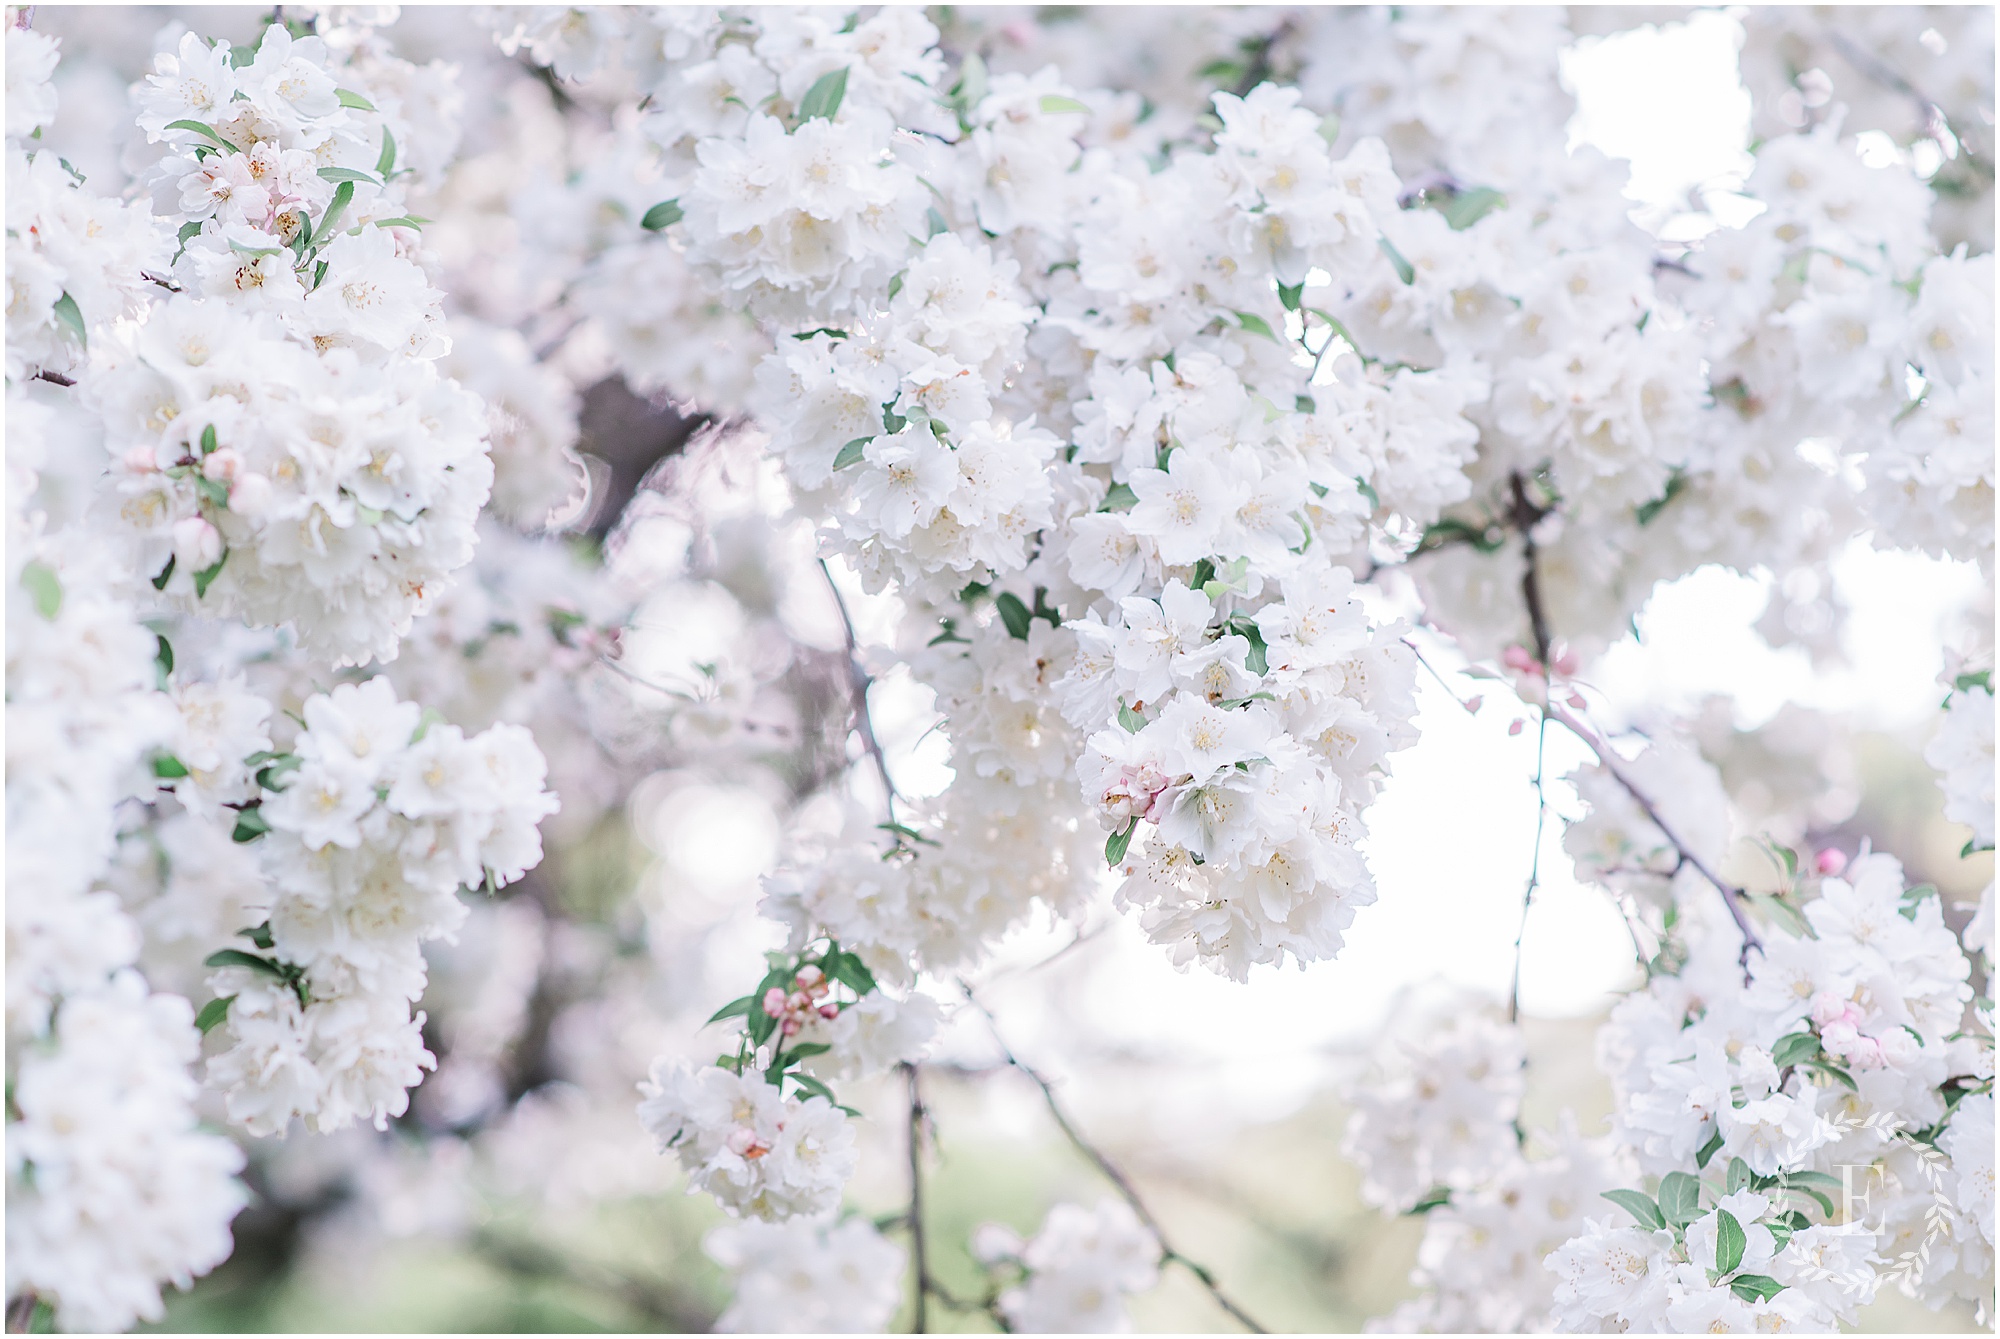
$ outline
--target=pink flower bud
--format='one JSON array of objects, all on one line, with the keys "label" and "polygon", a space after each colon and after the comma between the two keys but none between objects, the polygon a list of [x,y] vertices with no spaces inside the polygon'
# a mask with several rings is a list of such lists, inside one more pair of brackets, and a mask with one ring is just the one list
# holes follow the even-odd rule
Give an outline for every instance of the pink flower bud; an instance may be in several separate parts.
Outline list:
[{"label": "pink flower bud", "polygon": [[820,1006],[818,1012],[823,1019],[832,1020],[837,1018],[841,1008],[836,1004],[829,1003]]},{"label": "pink flower bud", "polygon": [[1579,662],[1573,651],[1566,648],[1555,656],[1553,667],[1557,673],[1566,677],[1573,676],[1579,667]]},{"label": "pink flower bud", "polygon": [[795,984],[799,990],[810,991],[815,987],[823,985],[824,979],[824,972],[817,965],[807,964],[801,968],[795,977]]},{"label": "pink flower bud", "polygon": [[796,1016],[787,1016],[780,1026],[783,1035],[789,1037],[794,1036],[802,1029],[802,1024]]},{"label": "pink flower bud", "polygon": [[243,469],[243,457],[234,448],[223,447],[209,454],[202,463],[202,472],[205,477],[218,482],[228,483],[236,479]]},{"label": "pink flower bud", "polygon": [[1847,857],[1839,848],[1829,847],[1820,851],[1815,860],[1815,867],[1821,875],[1838,876],[1847,866]]},{"label": "pink flower bud", "polygon": [[1501,659],[1506,666],[1519,672],[1526,673],[1539,671],[1540,667],[1539,663],[1530,652],[1521,646],[1510,645],[1504,649]]},{"label": "pink flower bud", "polygon": [[135,445],[124,452],[120,459],[121,466],[131,473],[140,474],[154,472],[158,468],[154,448],[142,445]]},{"label": "pink flower bud", "polygon": [[761,1007],[764,1013],[773,1018],[782,1017],[786,1008],[786,993],[779,987],[773,986],[767,990],[761,1001]]},{"label": "pink flower bud", "polygon": [[1520,735],[1525,725],[1525,719],[1517,718],[1510,723],[1508,730],[1509,737]]},{"label": "pink flower bud", "polygon": [[173,530],[173,544],[176,560],[183,569],[192,572],[200,572],[212,567],[221,556],[223,547],[222,537],[217,529],[203,517],[187,517],[175,523]]},{"label": "pink flower bud", "polygon": [[1587,702],[1581,694],[1572,692],[1566,700],[1568,705],[1573,709],[1581,711],[1587,708]]},{"label": "pink flower bud", "polygon": [[755,1160],[769,1151],[769,1145],[759,1138],[755,1132],[747,1128],[739,1127],[731,1131],[725,1142],[725,1146],[733,1153],[748,1160]]}]

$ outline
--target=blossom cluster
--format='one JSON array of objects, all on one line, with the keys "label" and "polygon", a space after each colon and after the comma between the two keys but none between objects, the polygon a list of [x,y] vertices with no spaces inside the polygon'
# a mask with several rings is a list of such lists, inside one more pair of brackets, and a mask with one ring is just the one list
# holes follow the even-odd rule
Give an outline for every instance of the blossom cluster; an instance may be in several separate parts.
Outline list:
[{"label": "blossom cluster", "polygon": [[1116,1333],[1130,1329],[1125,1297],[1151,1290],[1158,1283],[1162,1248],[1156,1236],[1125,1203],[1106,1198],[1091,1210],[1069,1203],[1054,1205],[1032,1239],[1025,1241],[1003,1224],[987,1224],[976,1230],[972,1242],[973,1255],[1000,1277],[1013,1279],[997,1296],[996,1307],[1011,1331],[1030,1333]]}]

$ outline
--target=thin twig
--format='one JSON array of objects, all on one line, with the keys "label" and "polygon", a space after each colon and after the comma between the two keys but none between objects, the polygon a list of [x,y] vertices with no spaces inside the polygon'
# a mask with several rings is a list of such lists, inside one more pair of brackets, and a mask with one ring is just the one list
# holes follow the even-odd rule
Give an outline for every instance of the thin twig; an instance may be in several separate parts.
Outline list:
[{"label": "thin twig", "polygon": [[1524,895],[1522,912],[1514,946],[1512,983],[1510,988],[1509,1023],[1519,1022],[1522,961],[1522,948],[1527,921],[1539,884],[1539,865],[1548,805],[1545,787],[1546,735],[1549,718],[1546,709],[1539,716],[1537,727],[1537,750],[1534,782],[1537,800],[1537,818],[1531,867]]},{"label": "thin twig", "polygon": [[1002,1036],[992,1013],[982,1004],[962,977],[957,983],[971,1005],[981,1014],[1008,1064],[1029,1078],[1041,1091],[1053,1119],[1066,1138],[1112,1184],[1143,1224],[1151,1231],[1161,1247],[1161,1266],[1178,1263],[1190,1272],[1225,1312],[1251,1333],[1270,1333],[1223,1293],[1210,1270],[1174,1248],[1158,1220],[1142,1200],[1127,1176],[1105,1153],[1085,1139],[1064,1110],[1050,1082],[1015,1056]]},{"label": "thin twig", "polygon": [[1535,506],[1527,497],[1524,477],[1517,471],[1510,476],[1513,504],[1510,519],[1522,536],[1524,548],[1523,598],[1528,610],[1537,659],[1541,666],[1545,682],[1549,673],[1551,656],[1551,637],[1540,591],[1534,528],[1548,514],[1547,509]]},{"label": "thin twig", "polygon": [[76,384],[75,380],[62,374],[47,370],[42,370],[36,374],[36,378],[61,387],[72,387]]},{"label": "thin twig", "polygon": [[905,1072],[908,1092],[908,1153],[910,1180],[909,1208],[905,1221],[910,1233],[914,1275],[914,1304],[912,1333],[927,1333],[927,1301],[934,1289],[928,1266],[923,1211],[921,1154],[923,1125],[925,1114],[919,1084],[918,1067],[911,1062],[900,1065]]},{"label": "thin twig", "polygon": [[1743,908],[1747,896],[1744,890],[1721,879],[1670,827],[1649,798],[1624,774],[1614,753],[1588,728],[1551,700],[1547,711],[1588,746],[1615,781],[1630,795],[1678,853],[1680,859],[1693,867],[1722,894],[1726,905],[1743,939],[1739,962],[1748,977],[1750,952],[1754,949],[1761,953],[1762,945]]},{"label": "thin twig", "polygon": [[819,563],[842,619],[848,657],[856,729],[866,750],[873,760],[884,790],[890,823],[898,822],[895,807],[898,793],[891,779],[884,754],[873,728],[867,696],[872,680],[862,666],[855,628],[844,599],[824,558]]},{"label": "thin twig", "polygon": [[1476,714],[1477,708],[1470,699],[1459,699],[1457,693],[1436,667],[1432,665],[1414,641],[1406,637],[1401,640],[1415,655],[1419,662],[1453,698],[1455,702],[1471,714]]}]

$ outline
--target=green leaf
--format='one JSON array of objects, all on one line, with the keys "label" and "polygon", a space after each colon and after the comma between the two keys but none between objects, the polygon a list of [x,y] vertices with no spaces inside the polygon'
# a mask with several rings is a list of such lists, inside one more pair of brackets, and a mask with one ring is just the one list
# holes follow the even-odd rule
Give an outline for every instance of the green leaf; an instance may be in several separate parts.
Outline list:
[{"label": "green leaf", "polygon": [[84,321],[77,303],[68,292],[64,290],[54,304],[53,311],[61,325],[69,331],[81,346],[87,349],[87,334]]},{"label": "green leaf", "polygon": [[1655,1201],[1640,1191],[1628,1189],[1617,1189],[1601,1193],[1603,1197],[1624,1208],[1635,1217],[1641,1226],[1650,1229],[1660,1229],[1666,1227],[1665,1219]]},{"label": "green leaf", "polygon": [[268,950],[274,946],[274,939],[268,923],[240,930],[239,934],[246,936],[259,948]]},{"label": "green leaf", "polygon": [[[316,236],[325,237],[330,236],[352,200],[354,193],[354,183],[350,180],[340,182],[315,231]],[[319,281],[317,277],[314,284],[316,289]]]},{"label": "green leaf", "polygon": [[1427,1192],[1414,1204],[1404,1212],[1404,1216],[1421,1216],[1436,1208],[1450,1205],[1451,1189],[1445,1186],[1436,1186]]},{"label": "green leaf", "polygon": [[1734,1194],[1750,1185],[1753,1179],[1753,1173],[1748,1164],[1741,1157],[1733,1157],[1727,1167],[1726,1176],[1725,1193]]},{"label": "green leaf", "polygon": [[1130,510],[1137,502],[1136,494],[1127,483],[1119,482],[1111,486],[1098,510],[1102,512],[1123,511]]},{"label": "green leaf", "polygon": [[279,782],[284,777],[302,766],[303,759],[294,754],[282,754],[274,757],[269,763],[258,770],[255,775],[256,782],[262,788],[281,792],[284,788]]},{"label": "green leaf", "polygon": [[218,509],[227,509],[229,501],[229,490],[226,485],[216,480],[198,474],[193,476],[192,483],[202,499]]},{"label": "green leaf", "polygon": [[1815,1060],[1806,1062],[1807,1067],[1814,1071],[1824,1073],[1852,1091],[1858,1092],[1858,1087],[1852,1076],[1843,1068],[1825,1061]]},{"label": "green leaf", "polygon": [[1129,733],[1136,733],[1143,729],[1147,723],[1145,717],[1126,705],[1121,698],[1119,702],[1118,720],[1121,726]]},{"label": "green leaf", "polygon": [[1379,239],[1379,247],[1391,262],[1400,280],[1406,285],[1413,284],[1415,275],[1414,267],[1410,263],[1385,236]]},{"label": "green leaf", "polygon": [[1316,402],[1313,397],[1302,394],[1295,396],[1295,412],[1309,414],[1316,412]]},{"label": "green leaf", "polygon": [[875,439],[871,437],[860,437],[847,442],[835,456],[832,467],[836,471],[846,468],[863,459],[867,445]]},{"label": "green leaf", "polygon": [[1732,1279],[1729,1285],[1732,1291],[1743,1301],[1754,1304],[1769,1301],[1788,1286],[1766,1275],[1746,1274]]},{"label": "green leaf", "polygon": [[[811,1075],[799,1072],[789,1075],[807,1095],[825,1098],[830,1103],[835,1103],[835,1098],[831,1089],[823,1082]],[[827,1049],[821,1045],[820,1050]],[[801,1051],[806,1049],[801,1047]]]},{"label": "green leaf", "polygon": [[1300,310],[1304,286],[1304,282],[1294,285],[1278,285],[1278,291],[1282,304],[1287,310],[1294,311]]},{"label": "green leaf", "polygon": [[1954,680],[1954,690],[1962,692],[1975,688],[1984,689],[1991,693],[1991,670],[1981,670],[1976,672],[1958,674]]},{"label": "green leaf", "polygon": [[196,120],[184,119],[167,123],[164,128],[170,130],[188,130],[202,135],[227,152],[242,152],[237,146],[224,139],[212,126]]},{"label": "green leaf", "polygon": [[832,1049],[829,1044],[812,1042],[797,1045],[785,1053],[785,1059],[788,1064],[799,1060],[828,1052]]},{"label": "green leaf", "polygon": [[848,67],[844,67],[822,76],[808,89],[798,106],[798,119],[801,124],[819,118],[832,120],[844,99],[848,77]]},{"label": "green leaf", "polygon": [[205,966],[215,968],[238,966],[260,971],[281,979],[285,977],[285,972],[273,961],[239,950],[225,948],[210,955],[204,961]]},{"label": "green leaf", "polygon": [[708,1019],[706,1025],[738,1017],[747,1017],[757,1002],[752,996],[743,996],[725,1005]]},{"label": "green leaf", "polygon": [[376,167],[376,172],[385,183],[393,172],[397,149],[393,134],[385,124],[383,130],[383,146]]},{"label": "green leaf", "polygon": [[1638,524],[1643,527],[1651,523],[1664,508],[1687,488],[1687,474],[1676,467],[1670,474],[1662,495],[1637,507],[1635,513]]},{"label": "green leaf", "polygon": [[195,1025],[204,1036],[211,1031],[225,1019],[231,1004],[236,997],[234,995],[212,999],[205,1004],[195,1017]]},{"label": "green leaf", "polygon": [[995,598],[996,607],[1009,635],[1018,640],[1027,640],[1032,619],[1029,610],[1018,597],[1009,592],[1001,592]]},{"label": "green leaf", "polygon": [[238,819],[232,834],[233,840],[239,843],[245,843],[259,838],[270,830],[270,824],[262,815],[258,807],[252,805],[238,811]]},{"label": "green leaf", "polygon": [[385,219],[374,220],[372,225],[379,228],[402,227],[419,230],[431,220],[423,217],[405,214]]},{"label": "green leaf", "polygon": [[1196,563],[1190,587],[1198,590],[1214,578],[1216,569],[1213,560],[1209,558],[1203,558]]},{"label": "green leaf", "polygon": [[677,199],[668,199],[649,208],[641,219],[641,228],[650,231],[659,231],[681,220],[685,215]]},{"label": "green leaf", "polygon": [[1039,101],[1039,111],[1050,114],[1071,113],[1088,114],[1090,108],[1076,99],[1060,95],[1048,94],[1041,97]]},{"label": "green leaf", "polygon": [[[376,176],[364,171],[338,167],[326,167],[318,169],[318,174],[322,179],[339,183],[354,183],[359,182],[374,185],[380,184]],[[322,225],[322,233],[326,225]]]},{"label": "green leaf", "polygon": [[1236,312],[1241,328],[1254,334],[1258,334],[1271,339],[1275,342],[1282,342],[1267,321],[1255,314],[1244,312]]},{"label": "green leaf", "polygon": [[1124,829],[1110,835],[1106,842],[1105,853],[1107,865],[1115,867],[1123,861],[1137,826],[1137,818],[1129,819]]},{"label": "green leaf", "polygon": [[1495,209],[1505,204],[1505,197],[1499,191],[1484,187],[1477,187],[1456,193],[1436,206],[1453,230],[1464,230]]},{"label": "green leaf", "polygon": [[1830,1190],[1842,1189],[1842,1183],[1839,1178],[1827,1173],[1806,1171],[1780,1173],[1778,1179],[1779,1183],[1787,1187],[1822,1186]]},{"label": "green leaf", "polygon": [[215,563],[194,575],[194,582],[198,598],[205,596],[206,591],[222,570],[228,559],[230,551],[226,546]]},{"label": "green leaf", "polygon": [[1714,1154],[1720,1150],[1723,1145],[1723,1138],[1718,1129],[1696,1153],[1697,1168],[1705,1169]]},{"label": "green leaf", "polygon": [[340,105],[359,110],[373,112],[377,109],[362,95],[351,90],[337,87],[336,92]]},{"label": "green leaf", "polygon": [[20,580],[22,587],[30,593],[37,611],[45,620],[53,621],[59,612],[63,596],[60,580],[53,568],[37,561],[30,561],[23,566]]},{"label": "green leaf", "polygon": [[1733,1214],[1726,1209],[1718,1211],[1718,1221],[1716,1245],[1716,1266],[1718,1273],[1726,1275],[1732,1273],[1741,1264],[1746,1245],[1746,1236],[1743,1228]]},{"label": "green leaf", "polygon": [[1775,1044],[1772,1051],[1773,1063],[1780,1069],[1814,1059],[1819,1053],[1821,1044],[1819,1038],[1811,1032],[1795,1032],[1780,1038]]},{"label": "green leaf", "polygon": [[151,766],[152,772],[156,779],[171,780],[183,778],[189,775],[189,771],[185,764],[171,754],[159,754],[152,759]]},{"label": "green leaf", "polygon": [[200,221],[192,221],[181,226],[177,234],[178,242],[183,250],[187,243],[202,232],[204,224]]},{"label": "green leaf", "polygon": [[860,958],[852,953],[842,953],[829,956],[824,965],[824,969],[831,978],[850,987],[859,995],[865,995],[877,989],[877,984],[870,970]]},{"label": "green leaf", "polygon": [[1675,1171],[1662,1178],[1658,1199],[1665,1222],[1673,1227],[1683,1227],[1699,1216],[1700,1181],[1688,1173]]},{"label": "green leaf", "polygon": [[976,51],[967,54],[962,62],[960,78],[949,92],[954,105],[963,113],[978,105],[986,96],[988,89],[988,73],[983,60]]},{"label": "green leaf", "polygon": [[1268,648],[1258,624],[1249,615],[1238,615],[1229,621],[1226,626],[1229,632],[1243,637],[1250,643],[1250,650],[1246,658],[1246,665],[1254,673],[1261,675],[1268,671]]},{"label": "green leaf", "polygon": [[150,580],[156,590],[162,590],[169,581],[175,569],[177,558],[171,554],[168,562],[158,574]]},{"label": "green leaf", "polygon": [[170,643],[164,635],[156,634],[156,649],[155,662],[157,685],[164,692],[174,667],[174,654]]}]

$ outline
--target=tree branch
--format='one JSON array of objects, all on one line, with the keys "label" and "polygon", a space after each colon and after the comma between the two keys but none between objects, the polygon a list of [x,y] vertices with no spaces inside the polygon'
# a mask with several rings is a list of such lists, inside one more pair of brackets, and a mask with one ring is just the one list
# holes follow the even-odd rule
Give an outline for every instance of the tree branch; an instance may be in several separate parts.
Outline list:
[{"label": "tree branch", "polygon": [[1762,951],[1761,940],[1750,923],[1744,910],[1746,894],[1742,888],[1726,882],[1674,832],[1651,801],[1622,770],[1615,755],[1589,728],[1551,701],[1545,710],[1587,745],[1612,777],[1634,800],[1675,849],[1681,860],[1690,865],[1720,892],[1743,940],[1739,961],[1748,979],[1751,950]]},{"label": "tree branch", "polygon": [[1522,949],[1527,921],[1539,883],[1539,865],[1547,812],[1545,781],[1546,749],[1546,735],[1549,716],[1545,706],[1538,719],[1536,765],[1534,781],[1537,800],[1537,819],[1530,873],[1524,893],[1522,913],[1514,945],[1513,969],[1509,1005],[1509,1023],[1519,1022]]},{"label": "tree branch", "polygon": [[819,563],[839,611],[843,625],[849,665],[855,727],[868,754],[872,758],[885,793],[889,821],[898,822],[895,809],[898,793],[888,771],[885,757],[872,725],[867,696],[872,680],[862,667],[855,627],[844,600],[826,561],[822,558]]},{"label": "tree branch", "polygon": [[984,1018],[1008,1065],[1020,1071],[1037,1085],[1055,1122],[1067,1139],[1109,1181],[1161,1245],[1161,1267],[1177,1263],[1189,1271],[1227,1314],[1252,1333],[1263,1334],[1269,1332],[1223,1293],[1209,1269],[1177,1250],[1170,1242],[1162,1226],[1138,1194],[1128,1177],[1105,1153],[1085,1139],[1064,1110],[1048,1080],[1019,1060],[1007,1045],[991,1012],[979,1001],[968,983],[961,978],[957,983],[971,1005]]},{"label": "tree branch", "polygon": [[918,1067],[911,1062],[900,1065],[906,1075],[908,1096],[908,1155],[910,1179],[909,1209],[905,1221],[910,1233],[914,1276],[914,1291],[912,1333],[927,1333],[927,1301],[934,1289],[928,1266],[923,1210],[921,1153],[923,1124],[926,1115],[920,1092]]}]

